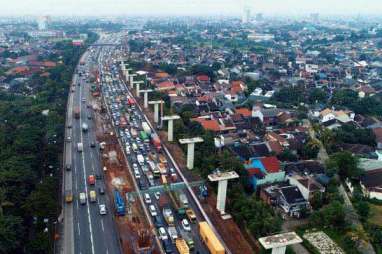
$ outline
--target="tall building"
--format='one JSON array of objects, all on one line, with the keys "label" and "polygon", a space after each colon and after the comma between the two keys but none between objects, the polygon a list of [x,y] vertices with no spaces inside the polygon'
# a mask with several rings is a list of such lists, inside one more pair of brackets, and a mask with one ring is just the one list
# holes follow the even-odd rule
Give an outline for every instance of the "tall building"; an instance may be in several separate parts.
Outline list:
[{"label": "tall building", "polygon": [[250,13],[251,15],[249,7],[244,7],[242,17],[242,23],[244,24],[249,22],[250,20]]},{"label": "tall building", "polygon": [[43,17],[39,17],[37,21],[38,25],[38,29],[41,30],[47,30],[47,29],[49,18],[48,16],[41,16]]}]

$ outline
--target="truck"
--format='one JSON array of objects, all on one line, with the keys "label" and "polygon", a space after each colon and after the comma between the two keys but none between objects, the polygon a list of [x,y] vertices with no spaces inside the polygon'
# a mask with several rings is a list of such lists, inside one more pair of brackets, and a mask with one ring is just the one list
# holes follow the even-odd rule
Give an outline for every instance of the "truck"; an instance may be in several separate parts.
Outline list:
[{"label": "truck", "polygon": [[144,165],[144,160],[145,162],[143,155],[142,154],[138,154],[137,156],[137,160],[140,166],[141,164],[141,166]]},{"label": "truck", "polygon": [[201,221],[203,222],[199,222],[199,233],[202,240],[209,250],[211,254],[225,254],[225,250],[222,244],[206,221]]},{"label": "truck", "polygon": [[93,190],[91,190],[90,193],[89,197],[90,195],[90,202],[96,202],[97,201],[96,198],[96,192]]},{"label": "truck", "polygon": [[165,164],[161,163],[158,163],[157,166],[160,172],[160,174],[165,175],[167,174],[167,170]]},{"label": "truck", "polygon": [[82,191],[79,195],[79,200],[81,205],[87,204],[86,203],[86,194],[83,192]]},{"label": "truck", "polygon": [[83,132],[87,132],[88,130],[88,124],[86,123],[82,123],[82,130]]},{"label": "truck", "polygon": [[80,117],[80,108],[79,107],[75,107],[73,111],[74,113],[74,117],[75,119],[79,119]]},{"label": "truck", "polygon": [[135,128],[131,128],[130,131],[133,138],[135,138],[139,135],[138,134]]},{"label": "truck", "polygon": [[169,226],[167,230],[170,237],[173,242],[175,242],[178,238],[178,233],[175,226]]},{"label": "truck", "polygon": [[157,152],[160,152],[161,150],[161,141],[158,135],[154,133],[152,133],[151,136],[151,141],[155,148],[156,148]]},{"label": "truck", "polygon": [[178,214],[182,216],[185,214],[186,210],[188,207],[188,201],[186,195],[182,192],[184,191],[178,190],[180,191],[170,191],[169,194],[171,201]]},{"label": "truck", "polygon": [[144,131],[140,131],[140,138],[145,142],[149,142],[149,138],[146,132]]},{"label": "truck", "polygon": [[190,252],[190,250],[184,239],[178,238],[180,239],[176,239],[175,244],[177,249],[180,254],[189,254]]},{"label": "truck", "polygon": [[186,209],[186,214],[191,223],[195,222],[196,220],[196,216],[194,212],[191,208],[187,208],[189,209]]},{"label": "truck", "polygon": [[147,133],[147,135],[150,135],[151,133],[152,132],[150,127],[148,123],[146,122],[142,122],[142,127],[143,131]]},{"label": "truck", "polygon": [[182,240],[183,238],[186,243],[189,249],[189,250],[193,250],[195,246],[194,241],[192,237],[192,234],[183,230],[180,230],[180,233]]},{"label": "truck", "polygon": [[117,189],[114,189],[114,201],[117,215],[120,216],[124,216],[125,214],[125,203],[120,193]]},{"label": "truck", "polygon": [[83,143],[77,143],[77,148],[78,152],[82,152],[83,150]]},{"label": "truck", "polygon": [[66,190],[65,193],[65,202],[67,203],[71,203],[73,200],[73,195],[71,190]]},{"label": "truck", "polygon": [[172,211],[170,207],[164,207],[162,211],[163,215],[163,216],[165,219],[166,223],[170,226],[174,225],[174,217]]},{"label": "truck", "polygon": [[167,164],[167,160],[165,155],[161,154],[159,156],[159,162],[165,164]]}]

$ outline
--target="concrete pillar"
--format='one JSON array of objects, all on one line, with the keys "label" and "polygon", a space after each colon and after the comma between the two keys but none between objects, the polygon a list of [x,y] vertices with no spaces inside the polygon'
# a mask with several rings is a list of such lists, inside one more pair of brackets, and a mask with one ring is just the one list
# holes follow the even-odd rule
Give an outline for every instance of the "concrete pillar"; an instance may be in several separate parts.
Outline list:
[{"label": "concrete pillar", "polygon": [[284,254],[286,251],[286,246],[282,246],[280,247],[276,247],[272,249],[272,254]]},{"label": "concrete pillar", "polygon": [[144,107],[145,109],[148,108],[148,91],[145,91],[144,94]]},{"label": "concrete pillar", "polygon": [[136,95],[139,99],[140,95],[140,83],[135,83],[136,85]]},{"label": "concrete pillar", "polygon": [[195,143],[191,143],[187,144],[187,168],[189,169],[193,169],[194,165],[194,153]]},{"label": "concrete pillar", "polygon": [[220,180],[218,183],[218,187],[217,204],[217,210],[221,212],[222,213],[224,213],[225,209],[226,197],[227,188],[228,180]]},{"label": "concrete pillar", "polygon": [[173,120],[168,120],[168,141],[173,141]]},{"label": "concrete pillar", "polygon": [[154,104],[154,122],[157,123],[159,122],[159,104]]}]

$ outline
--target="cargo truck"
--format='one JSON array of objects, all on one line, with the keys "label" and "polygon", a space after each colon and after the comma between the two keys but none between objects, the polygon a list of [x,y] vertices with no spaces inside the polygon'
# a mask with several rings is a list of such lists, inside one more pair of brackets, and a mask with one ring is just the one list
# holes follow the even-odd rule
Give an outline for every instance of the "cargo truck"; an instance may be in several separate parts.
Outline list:
[{"label": "cargo truck", "polygon": [[144,164],[144,160],[145,162],[144,158],[142,154],[138,154],[137,156],[137,160],[139,164],[139,165],[143,166]]},{"label": "cargo truck", "polygon": [[190,250],[185,240],[180,238],[181,239],[176,239],[175,244],[177,249],[179,253],[180,254],[189,254],[190,252]]},{"label": "cargo truck", "polygon": [[180,233],[182,240],[183,238],[186,243],[189,249],[189,250],[193,250],[195,245],[194,246],[194,241],[192,237],[191,233],[187,232],[183,230],[180,230]]},{"label": "cargo truck", "polygon": [[82,152],[83,150],[83,144],[81,143],[77,143],[77,148],[78,152]]},{"label": "cargo truck", "polygon": [[170,191],[169,194],[169,196],[174,207],[179,215],[184,215],[186,210],[188,207],[188,202],[187,198],[183,192],[181,191]]},{"label": "cargo truck", "polygon": [[204,222],[199,222],[199,233],[202,240],[209,250],[211,254],[225,254],[225,250],[222,244],[213,231],[207,222],[203,221]]},{"label": "cargo truck", "polygon": [[125,214],[125,203],[120,193],[116,188],[114,191],[114,201],[117,215],[120,216],[124,216]]},{"label": "cargo truck", "polygon": [[87,132],[88,131],[88,127],[87,123],[82,123],[82,130],[83,132]]},{"label": "cargo truck", "polygon": [[160,152],[161,150],[161,141],[158,135],[154,133],[152,133],[151,136],[151,141],[155,148],[156,148],[157,152]]},{"label": "cargo truck", "polygon": [[140,139],[141,137],[142,141],[147,142],[149,142],[149,138],[146,132],[144,131],[140,131]]},{"label": "cargo truck", "polygon": [[96,202],[97,201],[96,198],[96,192],[93,190],[91,190],[90,193],[90,202]]},{"label": "cargo truck", "polygon": [[147,122],[142,122],[142,127],[143,131],[147,133],[147,135],[150,135],[151,133],[151,129]]},{"label": "cargo truck", "polygon": [[71,190],[66,190],[65,193],[65,202],[67,203],[71,203],[73,200],[73,195]]},{"label": "cargo truck", "polygon": [[80,108],[79,107],[75,107],[73,113],[74,111],[74,117],[75,119],[79,119],[80,117]]}]

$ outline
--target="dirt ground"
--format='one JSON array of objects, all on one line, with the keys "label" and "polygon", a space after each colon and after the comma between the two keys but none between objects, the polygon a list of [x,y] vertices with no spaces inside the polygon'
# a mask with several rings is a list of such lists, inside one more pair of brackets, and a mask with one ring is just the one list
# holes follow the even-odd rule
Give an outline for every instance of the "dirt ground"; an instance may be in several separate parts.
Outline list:
[{"label": "dirt ground", "polygon": [[[216,208],[216,197],[214,193],[210,193],[206,201],[201,202],[204,209],[230,250],[234,254],[247,254],[256,253],[258,249],[255,242],[251,238],[249,242],[245,236],[240,229],[233,219],[223,220],[217,212]],[[191,182],[201,180],[201,178],[186,168],[186,160],[185,155],[182,150],[180,146],[176,143],[167,142],[167,133],[163,130],[158,133],[160,137],[162,142],[164,143],[175,159],[187,180]],[[153,112],[149,109],[144,109],[146,115],[152,124],[154,123],[154,117]],[[143,108],[143,100],[137,100],[141,106],[142,110]],[[250,237],[247,235],[248,239]]]}]

